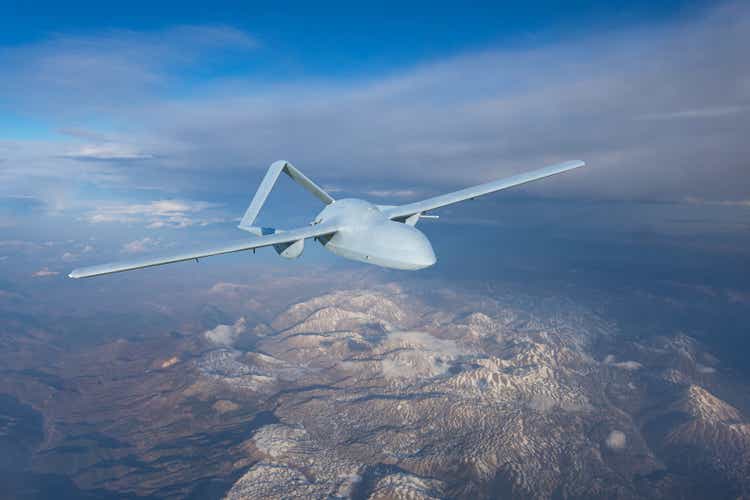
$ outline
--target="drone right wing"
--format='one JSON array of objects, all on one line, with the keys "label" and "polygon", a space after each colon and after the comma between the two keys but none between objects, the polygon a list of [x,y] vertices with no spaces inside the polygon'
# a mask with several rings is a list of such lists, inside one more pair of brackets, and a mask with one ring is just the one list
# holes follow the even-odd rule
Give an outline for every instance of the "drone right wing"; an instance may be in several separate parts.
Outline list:
[{"label": "drone right wing", "polygon": [[151,257],[138,260],[112,263],[76,269],[69,274],[70,278],[83,278],[115,273],[173,263],[198,259],[211,256],[244,251],[275,245],[295,242],[303,239],[328,235],[336,232],[338,228],[329,224],[322,223],[320,224],[261,236],[217,247],[201,250],[189,251],[170,255]]},{"label": "drone right wing", "polygon": [[494,181],[416,202],[403,205],[384,207],[383,212],[391,219],[400,219],[452,204],[467,200],[534,181],[584,166],[584,161],[570,161],[549,166],[533,171],[520,174],[504,179]]}]

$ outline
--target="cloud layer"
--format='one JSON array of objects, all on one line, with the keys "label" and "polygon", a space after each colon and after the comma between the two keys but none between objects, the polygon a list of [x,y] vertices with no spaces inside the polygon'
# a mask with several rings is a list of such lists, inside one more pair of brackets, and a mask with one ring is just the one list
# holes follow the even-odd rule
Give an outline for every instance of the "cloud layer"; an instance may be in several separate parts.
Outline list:
[{"label": "cloud layer", "polygon": [[137,222],[145,222],[149,228],[158,228],[167,227],[182,228],[194,225],[205,225],[211,222],[217,222],[221,220],[204,215],[207,209],[215,208],[214,204],[206,202],[182,200],[159,200],[143,204],[112,203],[108,202],[96,203],[94,208],[85,213],[84,217],[89,223],[122,222],[128,223]]},{"label": "cloud layer", "polygon": [[[745,3],[729,3],[668,24],[594,33],[578,39],[557,40],[555,44],[469,53],[363,80],[268,81],[253,71],[193,80],[184,71],[210,68],[215,55],[242,54],[246,59],[262,48],[252,36],[230,27],[192,26],[147,33],[115,31],[87,37],[58,36],[37,45],[4,50],[0,57],[0,85],[6,106],[64,133],[65,140],[7,140],[0,142],[0,176],[6,192],[36,195],[53,205],[61,198],[55,181],[99,186],[155,186],[238,195],[257,183],[260,171],[276,158],[290,159],[314,178],[376,196],[424,194],[494,178],[561,160],[585,158],[591,168],[529,190],[553,196],[670,201],[701,200],[710,203],[741,203],[750,198],[749,146],[744,133],[750,126],[750,71],[744,48],[750,44],[750,9]],[[66,199],[74,204],[80,193],[66,193]]]}]

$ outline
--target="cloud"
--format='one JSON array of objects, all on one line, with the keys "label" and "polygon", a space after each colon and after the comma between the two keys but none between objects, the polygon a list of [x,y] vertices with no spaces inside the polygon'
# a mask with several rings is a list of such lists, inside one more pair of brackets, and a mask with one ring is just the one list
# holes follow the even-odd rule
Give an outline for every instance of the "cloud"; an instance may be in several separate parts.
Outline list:
[{"label": "cloud", "polygon": [[[209,71],[212,64],[243,60],[259,45],[250,34],[229,26],[177,26],[153,31],[109,30],[83,35],[55,34],[45,40],[31,44],[0,47],[0,107],[14,115],[22,116],[39,128],[39,138],[7,139],[0,140],[0,156],[4,160],[0,172],[0,193],[32,192],[52,206],[51,195],[56,197],[63,192],[68,196],[80,196],[82,185],[105,185],[118,188],[138,185],[142,176],[133,170],[120,170],[110,164],[119,163],[129,169],[144,160],[153,161],[152,142],[159,143],[160,134],[153,135],[146,130],[147,108],[154,99],[162,99],[175,87],[183,85],[184,69],[196,67]],[[73,140],[47,139],[53,129]],[[127,137],[122,136],[121,130],[128,130]]]},{"label": "cloud", "polygon": [[[0,176],[0,185],[25,185],[32,190],[67,175],[73,182],[109,182],[120,187],[145,183],[183,190],[209,188],[229,196],[245,194],[280,153],[322,184],[340,185],[342,178],[379,186],[378,191],[398,191],[407,185],[429,194],[489,180],[558,161],[579,158],[587,161],[590,168],[522,189],[551,196],[682,201],[689,197],[711,200],[750,200],[750,183],[746,163],[750,150],[744,131],[750,128],[750,91],[742,83],[750,80],[744,47],[750,45],[750,7],[739,1],[704,9],[672,22],[620,31],[604,30],[535,46],[520,46],[468,53],[361,79],[259,82],[253,73],[202,80],[184,81],[184,69],[212,63],[214,56],[252,50],[257,45],[250,35],[228,27],[184,27],[158,32],[108,32],[88,37],[56,37],[37,45],[7,50],[0,65],[0,92],[20,110],[41,117],[65,117],[67,123],[79,123],[92,113],[103,117],[111,129],[128,130],[127,137],[114,137],[106,131],[99,140],[79,136],[86,144],[64,145],[72,150],[101,158],[149,155],[148,161],[83,162],[61,157],[59,142],[15,142],[2,155],[9,165]],[[132,145],[132,150],[116,152],[96,150],[107,142]]]},{"label": "cloud", "polygon": [[177,26],[155,31],[109,30],[85,36],[59,34],[41,43],[18,47],[0,52],[0,64],[13,66],[0,81],[0,89],[5,95],[17,97],[19,102],[32,109],[67,115],[108,112],[115,109],[124,110],[133,103],[133,99],[142,98],[150,91],[162,91],[174,81],[174,72],[201,62],[220,51],[234,50],[242,53],[253,49],[258,45],[251,36],[244,32],[228,26]]},{"label": "cloud", "polygon": [[750,207],[750,199],[728,200],[705,200],[700,198],[692,197],[688,197],[684,200],[688,203],[698,205],[715,205],[719,206],[740,207]]},{"label": "cloud", "polygon": [[64,252],[61,258],[64,262],[69,262],[77,260],[84,254],[90,253],[94,250],[93,246],[89,244],[85,244],[78,249]]},{"label": "cloud", "polygon": [[247,331],[246,319],[244,317],[240,317],[233,325],[219,325],[212,329],[204,332],[204,337],[209,341],[217,345],[227,347],[231,347],[240,335],[241,335]]},{"label": "cloud", "polygon": [[611,449],[617,451],[621,450],[625,448],[627,441],[626,436],[623,432],[616,430],[612,430],[608,436],[605,441],[606,446]]},{"label": "cloud", "polygon": [[612,366],[630,371],[634,371],[642,368],[642,364],[638,362],[634,361],[626,361],[613,363],[612,362]]},{"label": "cloud", "polygon": [[634,371],[642,368],[642,364],[636,361],[632,361],[615,362],[615,357],[611,354],[605,357],[603,361],[605,364],[629,371]]},{"label": "cloud", "polygon": [[714,118],[728,116],[748,111],[750,107],[746,106],[726,106],[722,107],[713,107],[661,113],[653,113],[644,115],[639,118],[643,119],[660,120],[685,119]]},{"label": "cloud", "polygon": [[123,253],[141,253],[149,250],[158,245],[156,240],[148,237],[144,237],[143,239],[137,240],[132,241],[123,245],[122,250]]},{"label": "cloud", "polygon": [[121,144],[109,143],[103,144],[95,144],[79,146],[76,150],[65,153],[64,157],[78,160],[105,161],[127,161],[152,159],[153,155],[140,152],[132,146]]},{"label": "cloud", "polygon": [[0,240],[0,248],[7,247],[29,250],[34,249],[40,248],[39,244],[35,242],[24,240]]},{"label": "cloud", "polygon": [[[437,191],[492,179],[560,160],[584,158],[591,167],[532,189],[557,196],[680,200],[689,195],[713,198],[750,195],[750,186],[744,162],[750,151],[742,131],[750,127],[750,113],[739,111],[750,98],[744,86],[732,84],[750,78],[742,48],[750,42],[748,8],[735,4],[703,12],[701,16],[678,23],[618,33],[598,33],[553,45],[522,49],[505,49],[462,55],[369,81],[345,85],[334,82],[289,84],[249,90],[239,82],[218,82],[197,99],[155,103],[148,111],[169,145],[170,165],[190,168],[194,165],[223,165],[235,171],[251,159],[256,170],[248,184],[257,183],[258,172],[282,152],[313,177],[318,170],[330,178],[391,179],[394,191],[406,182]],[[641,120],[642,116],[691,116],[695,119]],[[337,148],[320,148],[336,136]]]},{"label": "cloud", "polygon": [[33,277],[47,277],[54,276],[59,274],[59,272],[55,271],[51,271],[46,267],[43,268],[37,271],[32,274]]},{"label": "cloud", "polygon": [[83,218],[90,223],[110,223],[115,222],[124,223],[145,222],[149,228],[159,228],[164,227],[183,228],[195,225],[205,225],[210,223],[224,221],[218,217],[196,217],[194,215],[218,206],[209,202],[180,200],[160,200],[142,204],[114,203],[106,202],[98,203],[95,209],[88,211]]}]

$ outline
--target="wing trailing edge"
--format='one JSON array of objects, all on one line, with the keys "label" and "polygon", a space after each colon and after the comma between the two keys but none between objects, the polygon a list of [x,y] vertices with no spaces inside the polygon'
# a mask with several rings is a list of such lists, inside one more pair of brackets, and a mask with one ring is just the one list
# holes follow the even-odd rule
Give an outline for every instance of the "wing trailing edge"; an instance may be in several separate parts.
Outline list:
[{"label": "wing trailing edge", "polygon": [[190,251],[169,255],[148,257],[136,260],[111,263],[81,268],[73,270],[68,276],[73,279],[92,277],[179,262],[194,260],[212,256],[244,251],[270,246],[291,243],[308,238],[328,235],[337,232],[337,227],[322,224],[271,234],[208,249]]}]

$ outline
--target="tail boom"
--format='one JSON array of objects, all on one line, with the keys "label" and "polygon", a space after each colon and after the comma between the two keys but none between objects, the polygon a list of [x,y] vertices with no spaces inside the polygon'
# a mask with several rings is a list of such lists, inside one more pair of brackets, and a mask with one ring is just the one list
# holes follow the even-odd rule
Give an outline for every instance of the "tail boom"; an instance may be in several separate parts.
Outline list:
[{"label": "tail boom", "polygon": [[253,224],[262,207],[282,172],[283,172],[317,198],[327,205],[336,201],[328,193],[306,176],[289,162],[281,160],[273,163],[269,168],[238,226],[241,229],[256,234],[262,229],[256,228]]}]

